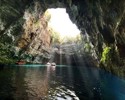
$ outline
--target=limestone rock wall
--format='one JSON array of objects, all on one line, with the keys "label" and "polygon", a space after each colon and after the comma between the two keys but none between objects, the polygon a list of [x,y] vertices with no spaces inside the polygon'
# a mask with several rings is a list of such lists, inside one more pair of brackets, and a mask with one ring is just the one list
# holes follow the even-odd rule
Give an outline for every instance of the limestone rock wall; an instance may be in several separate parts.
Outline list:
[{"label": "limestone rock wall", "polygon": [[[23,32],[21,36],[18,41],[18,45],[17,45],[22,51],[23,49],[22,55],[20,56],[30,55],[33,56],[29,59],[27,60],[30,62],[32,58],[32,62],[35,63],[42,63],[42,59],[45,59],[43,58],[49,59],[50,57],[49,55],[50,49],[51,38],[51,34],[48,27],[48,22],[47,18],[44,13],[40,4],[40,2],[36,2],[35,1],[34,6],[30,6],[25,12],[24,16],[25,22],[23,26],[24,31]],[[33,9],[31,13],[29,9]]]}]

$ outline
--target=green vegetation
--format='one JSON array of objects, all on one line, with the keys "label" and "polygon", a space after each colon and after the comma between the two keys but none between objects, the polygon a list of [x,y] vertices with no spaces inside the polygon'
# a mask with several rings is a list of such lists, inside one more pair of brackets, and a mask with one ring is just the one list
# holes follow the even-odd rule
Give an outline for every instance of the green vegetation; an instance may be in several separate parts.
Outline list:
[{"label": "green vegetation", "polygon": [[76,37],[68,37],[68,36],[63,38],[63,39],[60,38],[61,43],[74,43],[72,42],[78,43],[82,41],[81,39],[81,35],[77,35]]},{"label": "green vegetation", "polygon": [[105,47],[103,50],[101,59],[101,63],[103,63],[103,64],[109,61],[110,59],[110,53],[111,47]]},{"label": "green vegetation", "polygon": [[49,22],[51,18],[51,15],[48,10],[44,13],[44,16],[47,22]]},{"label": "green vegetation", "polygon": [[7,64],[12,64],[16,62],[16,59],[7,58],[1,57],[0,58],[0,63]]},{"label": "green vegetation", "polygon": [[84,49],[86,53],[90,53],[91,49],[90,43],[88,42],[86,42],[84,46]]},{"label": "green vegetation", "polygon": [[67,43],[71,43],[76,42],[77,43],[83,40],[81,40],[81,35],[79,35],[75,37],[63,37],[65,38],[61,39],[60,33],[57,32],[52,29],[50,29],[51,36],[52,40],[52,44],[58,43],[61,44],[65,43],[63,44]]},{"label": "green vegetation", "polygon": [[56,43],[60,43],[61,42],[60,39],[60,34],[52,29],[53,28],[50,28],[50,32],[52,40],[52,42],[51,40],[52,44]]},{"label": "green vegetation", "polygon": [[8,64],[11,63],[15,63],[16,62],[16,58],[14,58],[14,51],[11,50],[9,46],[5,45],[4,46],[1,42],[0,44],[0,63]]},{"label": "green vegetation", "polygon": [[124,61],[124,60],[120,58],[117,57],[119,57],[118,53],[115,49],[114,46],[109,45],[111,46],[106,46],[103,50],[100,62],[100,67],[103,68],[108,71],[112,73],[121,77],[125,77]]}]

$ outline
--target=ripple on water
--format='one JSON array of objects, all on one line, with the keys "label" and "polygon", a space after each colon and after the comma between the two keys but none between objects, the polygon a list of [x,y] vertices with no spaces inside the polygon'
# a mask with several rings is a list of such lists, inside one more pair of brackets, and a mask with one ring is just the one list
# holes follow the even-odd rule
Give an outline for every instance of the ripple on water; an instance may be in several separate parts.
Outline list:
[{"label": "ripple on water", "polygon": [[59,86],[54,89],[52,88],[49,89],[49,95],[47,99],[50,100],[81,100],[76,96],[75,92],[68,89],[64,86]]}]

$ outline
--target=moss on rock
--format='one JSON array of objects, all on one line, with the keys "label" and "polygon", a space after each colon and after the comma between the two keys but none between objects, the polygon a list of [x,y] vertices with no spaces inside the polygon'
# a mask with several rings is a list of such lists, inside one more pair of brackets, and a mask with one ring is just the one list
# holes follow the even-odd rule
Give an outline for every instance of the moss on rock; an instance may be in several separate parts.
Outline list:
[{"label": "moss on rock", "polygon": [[102,63],[104,64],[105,63],[109,61],[110,59],[110,53],[111,47],[108,47],[108,46],[104,48],[102,53],[101,62]]}]

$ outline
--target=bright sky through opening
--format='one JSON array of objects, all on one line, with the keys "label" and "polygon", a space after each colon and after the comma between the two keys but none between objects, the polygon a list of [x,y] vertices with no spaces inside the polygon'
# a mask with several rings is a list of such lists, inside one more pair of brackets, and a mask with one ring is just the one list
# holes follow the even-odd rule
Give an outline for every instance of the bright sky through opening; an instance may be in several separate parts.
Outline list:
[{"label": "bright sky through opening", "polygon": [[48,11],[51,15],[51,20],[50,18],[49,24],[54,30],[60,33],[60,37],[62,38],[69,37],[75,37],[80,34],[80,31],[75,24],[72,23],[70,19],[68,14],[66,13],[66,9],[64,8],[55,8],[57,9],[51,8],[53,9],[48,9]]}]

